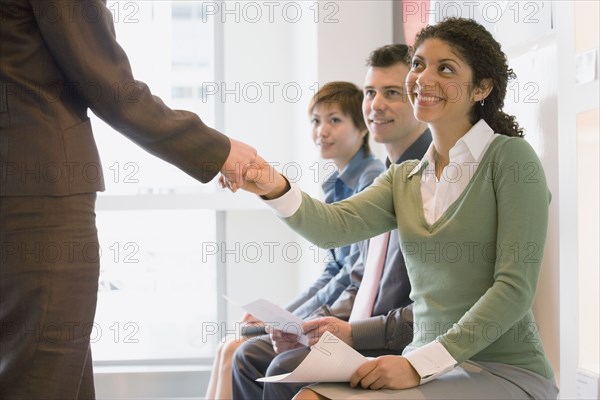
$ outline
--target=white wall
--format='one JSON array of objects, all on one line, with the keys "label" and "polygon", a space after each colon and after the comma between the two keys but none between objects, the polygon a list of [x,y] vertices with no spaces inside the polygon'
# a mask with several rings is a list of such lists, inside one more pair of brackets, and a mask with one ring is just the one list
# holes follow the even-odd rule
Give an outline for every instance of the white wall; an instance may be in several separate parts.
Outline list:
[{"label": "white wall", "polygon": [[[235,22],[235,14],[225,15],[224,38],[225,88],[235,91],[238,82],[238,100],[233,93],[225,95],[225,132],[256,147],[266,159],[277,164],[288,176],[293,175],[303,189],[315,196],[320,196],[320,185],[325,175],[311,139],[307,108],[310,99],[320,85],[332,80],[347,80],[362,86],[365,70],[365,61],[371,50],[392,42],[391,1],[322,2],[283,2],[273,9],[270,22],[267,8],[262,7],[263,17],[255,23],[251,21],[256,14],[239,10],[240,18]],[[281,250],[286,245],[301,248],[302,260],[290,262],[279,251],[279,258],[273,262],[257,263],[252,262],[228,263],[227,274],[227,292],[242,302],[261,296],[277,303],[284,304],[312,282],[322,270],[324,254],[293,233],[267,211],[256,211],[249,217],[243,213],[228,213],[227,229],[228,243],[250,246],[254,242],[277,241]],[[236,307],[228,306],[228,320],[233,323],[242,311]],[[254,92],[249,91],[254,86],[263,87],[263,96],[257,102]],[[274,88],[274,95],[270,99],[267,84]]]},{"label": "white wall", "polygon": [[558,213],[559,209],[557,109],[558,73],[556,65],[557,47],[553,39],[543,45],[533,44],[525,51],[510,57],[509,63],[518,75],[518,80],[510,85],[506,103],[506,108],[509,113],[516,115],[521,126],[526,128],[526,139],[534,147],[542,162],[548,185],[553,197],[550,206],[550,215],[547,239],[544,253],[537,255],[544,258],[534,307],[534,312],[546,353],[559,377],[560,370],[559,337],[556,333],[559,331],[560,323],[557,313],[560,303],[558,279],[559,273],[559,236]]},{"label": "white wall", "polygon": [[[578,398],[599,398],[598,377],[600,366],[598,319],[600,304],[598,285],[598,219],[592,219],[597,215],[598,205],[597,175],[599,122],[596,118],[589,123],[583,123],[589,110],[598,110],[600,96],[598,59],[599,37],[598,19],[599,9],[597,1],[556,2],[556,26],[559,33],[557,40],[559,52],[557,62],[559,73],[558,120],[559,138],[558,176],[559,180],[559,214],[560,272],[559,276],[560,314],[560,356],[561,398],[576,398],[581,393],[588,393]],[[592,78],[590,82],[578,84],[576,79],[579,69],[577,57],[590,50],[595,50],[595,63],[592,67]],[[582,180],[593,170],[595,177],[589,183]],[[586,379],[581,370],[592,371],[591,379]],[[581,146],[588,146],[583,152]]]}]

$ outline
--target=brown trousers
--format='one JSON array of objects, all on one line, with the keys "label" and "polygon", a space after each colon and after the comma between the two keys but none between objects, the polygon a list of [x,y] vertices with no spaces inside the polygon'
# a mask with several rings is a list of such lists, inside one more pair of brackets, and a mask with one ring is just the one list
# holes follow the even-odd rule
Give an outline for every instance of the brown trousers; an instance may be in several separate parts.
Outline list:
[{"label": "brown trousers", "polygon": [[90,339],[96,306],[99,271],[99,247],[95,221],[95,193],[58,197],[31,196],[27,197],[0,197],[0,398],[5,400],[14,399],[95,399]]}]

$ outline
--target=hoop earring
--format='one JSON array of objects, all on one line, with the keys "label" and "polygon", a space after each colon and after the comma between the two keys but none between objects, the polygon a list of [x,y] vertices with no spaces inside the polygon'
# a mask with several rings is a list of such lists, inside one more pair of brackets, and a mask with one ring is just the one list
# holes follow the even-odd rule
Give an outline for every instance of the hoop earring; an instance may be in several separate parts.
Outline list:
[{"label": "hoop earring", "polygon": [[485,103],[485,99],[482,99],[480,102],[481,107],[483,107]]}]

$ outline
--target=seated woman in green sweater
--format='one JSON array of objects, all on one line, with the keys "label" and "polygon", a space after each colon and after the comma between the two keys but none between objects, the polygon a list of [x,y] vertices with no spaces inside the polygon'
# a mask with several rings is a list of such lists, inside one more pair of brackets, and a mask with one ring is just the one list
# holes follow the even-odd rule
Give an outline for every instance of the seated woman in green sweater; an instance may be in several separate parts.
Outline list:
[{"label": "seated woman in green sweater", "polygon": [[368,189],[344,201],[327,205],[311,198],[265,164],[260,164],[247,178],[243,188],[262,195],[287,224],[314,243],[326,243],[334,238],[338,244],[351,243],[397,228],[411,283],[414,303],[414,339],[402,356],[383,356],[366,362],[353,375],[350,384],[316,384],[297,394],[297,399],[342,398],[456,398],[460,399],[557,398],[552,369],[544,353],[531,308],[535,295],[546,237],[550,196],[541,163],[514,118],[502,112],[508,79],[514,76],[500,47],[489,32],[473,20],[452,18],[425,28],[417,35],[411,69],[407,77],[408,94],[417,119],[428,123],[434,141],[424,158],[393,166]]}]

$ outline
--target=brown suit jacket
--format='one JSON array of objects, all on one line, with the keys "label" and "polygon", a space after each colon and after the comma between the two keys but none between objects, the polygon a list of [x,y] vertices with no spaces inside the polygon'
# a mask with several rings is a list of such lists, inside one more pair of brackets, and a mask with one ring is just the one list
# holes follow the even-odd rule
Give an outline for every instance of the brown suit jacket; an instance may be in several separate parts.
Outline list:
[{"label": "brown suit jacket", "polygon": [[229,153],[230,143],[226,136],[208,127],[193,113],[169,109],[158,97],[152,95],[147,85],[134,79],[127,56],[116,40],[112,15],[102,0],[79,1],[59,0],[0,0],[0,196],[61,195],[102,191],[104,186],[100,161],[87,112],[88,108],[118,131],[151,153],[175,165],[193,177],[203,182],[210,181],[220,170]]}]

